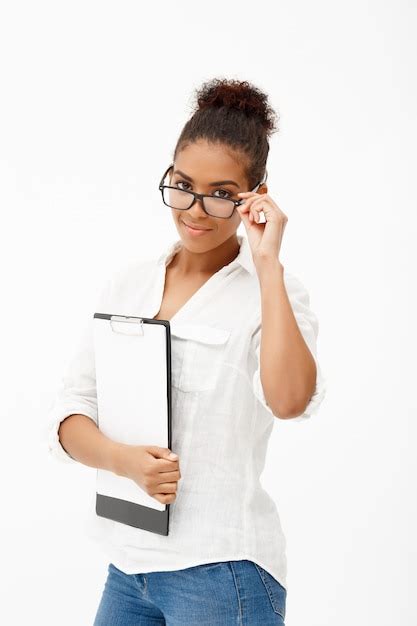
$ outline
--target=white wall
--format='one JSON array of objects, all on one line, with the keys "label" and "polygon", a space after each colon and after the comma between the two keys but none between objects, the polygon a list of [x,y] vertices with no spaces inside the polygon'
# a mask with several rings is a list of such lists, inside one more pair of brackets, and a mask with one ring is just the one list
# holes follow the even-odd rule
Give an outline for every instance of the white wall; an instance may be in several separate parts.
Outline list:
[{"label": "white wall", "polygon": [[45,409],[53,396],[69,354],[106,275],[113,267],[160,251],[176,234],[168,209],[161,202],[157,185],[170,159],[179,132],[191,112],[193,90],[214,75],[247,79],[266,91],[280,114],[280,132],[273,136],[268,171],[269,192],[289,217],[281,253],[282,263],[301,278],[310,291],[311,305],[320,320],[319,352],[328,383],[327,397],[319,414],[304,423],[278,422],[271,439],[263,481],[277,502],[288,544],[287,626],[388,626],[417,624],[417,606],[410,593],[417,586],[416,541],[417,514],[415,493],[417,400],[413,388],[416,376],[416,259],[412,249],[416,239],[416,4],[404,1],[192,2],[23,2],[18,0],[0,5],[0,245],[2,320],[0,327],[1,363],[2,584],[1,621],[10,626],[29,622],[65,626],[91,623],[104,585],[107,559],[85,534],[84,524],[94,487],[95,469],[58,464],[49,458],[43,441]]}]

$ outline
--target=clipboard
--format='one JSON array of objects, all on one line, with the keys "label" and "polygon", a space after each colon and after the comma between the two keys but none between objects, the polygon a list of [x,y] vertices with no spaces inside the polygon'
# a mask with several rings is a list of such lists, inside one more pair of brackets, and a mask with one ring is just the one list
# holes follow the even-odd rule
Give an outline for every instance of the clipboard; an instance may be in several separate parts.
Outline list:
[{"label": "clipboard", "polygon": [[[140,317],[101,313],[95,312],[93,326],[98,414],[98,427],[104,434],[114,440],[131,445],[155,445],[170,448],[172,435],[171,366],[171,334],[169,321]],[[133,480],[98,467],[96,479],[96,515],[162,535],[169,535],[169,518],[170,504],[163,504],[146,492]]]}]

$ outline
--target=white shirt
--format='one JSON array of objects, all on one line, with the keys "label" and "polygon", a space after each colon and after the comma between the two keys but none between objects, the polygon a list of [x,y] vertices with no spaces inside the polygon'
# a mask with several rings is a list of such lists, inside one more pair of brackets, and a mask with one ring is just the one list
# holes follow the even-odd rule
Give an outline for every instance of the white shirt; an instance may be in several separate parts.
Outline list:
[{"label": "white shirt", "polygon": [[[208,562],[247,559],[255,561],[286,587],[286,542],[275,503],[260,483],[269,438],[276,418],[266,402],[260,379],[261,302],[259,282],[247,237],[239,235],[240,251],[237,257],[210,277],[171,319],[172,401],[172,450],[178,454],[181,474],[175,501],[170,504],[170,527],[168,537],[102,518],[91,512],[91,537],[99,542],[113,564],[127,574],[180,569]],[[152,318],[160,311],[167,265],[182,245],[179,239],[157,258],[129,264],[118,270],[103,288],[95,311]],[[72,359],[50,411],[49,450],[56,458],[69,463],[77,463],[62,447],[58,438],[59,423],[72,413],[86,414],[97,423],[97,405],[92,327],[93,311],[79,348]],[[325,395],[326,383],[317,360],[318,320],[309,307],[309,295],[302,283],[284,268],[284,282],[298,325],[317,365],[316,388],[304,414],[289,421],[302,421],[317,411]]]}]

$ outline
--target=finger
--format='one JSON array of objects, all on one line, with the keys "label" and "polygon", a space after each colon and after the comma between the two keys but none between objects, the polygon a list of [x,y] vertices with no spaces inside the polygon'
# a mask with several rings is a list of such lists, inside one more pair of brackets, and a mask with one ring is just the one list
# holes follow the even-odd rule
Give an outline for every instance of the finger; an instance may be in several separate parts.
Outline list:
[{"label": "finger", "polygon": [[165,482],[167,483],[162,483],[158,484],[155,488],[155,492],[153,493],[160,493],[158,494],[165,493],[176,493],[177,489],[177,483],[175,482]]},{"label": "finger", "polygon": [[171,461],[168,459],[154,459],[154,461],[152,465],[156,468],[156,471],[161,472],[175,472],[179,467],[180,462],[178,458],[176,461]]},{"label": "finger", "polygon": [[245,198],[251,196],[255,196],[262,195],[256,192],[248,191],[246,192],[237,192],[237,195],[242,197]]},{"label": "finger", "polygon": [[255,192],[240,192],[236,195],[241,196],[239,200],[243,200],[243,205],[240,205],[246,207],[250,207],[251,203],[256,199],[262,197],[262,194],[259,194]]},{"label": "finger", "polygon": [[270,198],[258,198],[251,204],[250,210],[253,212],[255,221],[259,223],[260,217],[260,213],[263,212],[265,216],[272,211],[277,211],[279,210]]},{"label": "finger", "polygon": [[249,204],[248,200],[244,200],[243,199],[242,204],[241,203],[238,207],[240,213],[247,213],[249,212],[250,202]]},{"label": "finger", "polygon": [[245,215],[249,217],[252,204],[258,196],[254,196],[251,198],[245,199],[243,203],[244,204],[239,205],[238,209],[240,214],[243,220]]},{"label": "finger", "polygon": [[238,206],[237,209],[242,221],[243,221],[245,228],[249,228],[250,224],[250,220],[249,217],[250,215],[249,210],[244,204]]},{"label": "finger", "polygon": [[255,217],[257,214],[251,210],[251,205],[246,206],[245,205],[243,209],[241,204],[241,207],[239,207],[240,211],[239,211],[242,219],[244,223],[247,228],[252,224],[256,222]]},{"label": "finger", "polygon": [[263,208],[259,208],[255,210],[255,207],[259,207],[259,203],[262,203],[262,206],[265,206],[268,202],[271,209],[274,205],[273,200],[266,194],[258,194],[254,193],[251,197],[246,199],[244,204],[245,212],[252,212],[253,217],[250,221],[259,222],[259,212],[263,211]]},{"label": "finger", "polygon": [[176,494],[157,494],[153,496],[156,500],[157,500],[163,504],[170,504],[174,502],[176,498]]},{"label": "finger", "polygon": [[181,475],[179,471],[170,471],[168,472],[160,472],[157,477],[156,480],[160,480],[164,482],[169,482],[176,481],[181,478]]},{"label": "finger", "polygon": [[252,202],[251,206],[252,206],[259,203],[257,202],[263,202],[273,209],[283,214],[284,215],[283,211],[280,208],[276,202],[267,194],[262,194],[264,195],[261,195]]},{"label": "finger", "polygon": [[251,222],[259,223],[260,219],[260,213],[264,210],[265,204],[262,200],[258,201],[254,201],[251,205],[249,211],[250,209],[250,218]]}]

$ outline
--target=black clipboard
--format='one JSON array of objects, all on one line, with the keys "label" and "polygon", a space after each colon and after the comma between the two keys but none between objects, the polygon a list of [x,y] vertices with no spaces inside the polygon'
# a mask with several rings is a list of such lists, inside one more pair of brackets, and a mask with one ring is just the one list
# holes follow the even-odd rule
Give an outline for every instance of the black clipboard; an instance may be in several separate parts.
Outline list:
[{"label": "black clipboard", "polygon": [[[93,326],[98,412],[98,427],[107,436],[122,443],[137,445],[155,445],[171,448],[172,430],[171,373],[171,334],[169,321],[148,318],[95,312]],[[169,535],[169,518],[170,504],[163,504],[145,492],[135,481],[102,469],[97,469],[96,488],[96,514],[120,523],[163,535]]]}]

